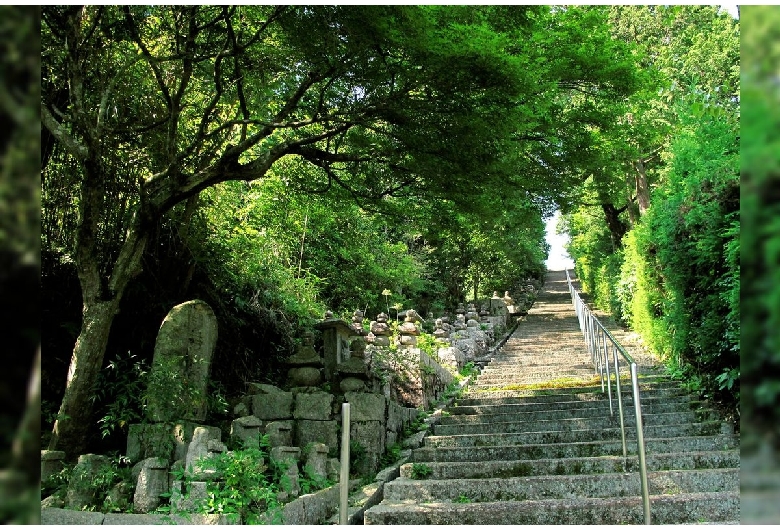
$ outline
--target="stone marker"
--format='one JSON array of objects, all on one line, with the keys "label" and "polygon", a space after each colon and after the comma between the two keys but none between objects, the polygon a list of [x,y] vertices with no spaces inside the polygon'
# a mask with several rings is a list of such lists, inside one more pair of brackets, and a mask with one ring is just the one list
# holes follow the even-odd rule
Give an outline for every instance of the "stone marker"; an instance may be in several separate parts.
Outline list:
[{"label": "stone marker", "polygon": [[103,468],[110,466],[111,462],[109,457],[103,455],[89,454],[80,455],[77,462],[72,471],[67,491],[65,504],[69,508],[80,510],[87,506],[95,505],[98,502],[102,502],[103,499],[95,499],[99,489],[94,485],[95,479]]},{"label": "stone marker", "polygon": [[217,321],[214,312],[206,302],[199,300],[194,300],[175,306],[166,316],[158,332],[148,390],[147,417],[154,422],[163,422],[184,419],[204,422],[206,416],[208,383],[211,362],[217,339]]}]

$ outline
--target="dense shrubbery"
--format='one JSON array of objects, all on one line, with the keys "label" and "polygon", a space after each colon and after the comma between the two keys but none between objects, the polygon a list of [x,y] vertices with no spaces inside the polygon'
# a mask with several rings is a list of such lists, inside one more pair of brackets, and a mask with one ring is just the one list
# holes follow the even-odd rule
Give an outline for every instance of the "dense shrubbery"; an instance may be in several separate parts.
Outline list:
[{"label": "dense shrubbery", "polygon": [[651,207],[623,240],[623,248],[613,252],[605,242],[610,239],[606,230],[587,230],[586,212],[574,216],[568,221],[573,234],[570,250],[584,289],[592,295],[596,304],[616,315],[641,335],[646,346],[666,362],[673,372],[706,391],[718,393],[732,403],[739,403],[740,312],[739,307],[740,279],[739,248],[739,156],[736,127],[725,111],[716,107],[694,104],[681,115],[680,131],[665,153],[666,165],[651,196]]},{"label": "dense shrubbery", "polygon": [[681,371],[702,379],[705,387],[730,391],[738,400],[739,394],[739,172],[738,145],[733,127],[716,108],[690,118],[671,146],[665,181],[654,193],[652,207],[626,240],[626,255],[621,272],[624,305],[623,313],[628,321],[644,338],[648,346]]}]

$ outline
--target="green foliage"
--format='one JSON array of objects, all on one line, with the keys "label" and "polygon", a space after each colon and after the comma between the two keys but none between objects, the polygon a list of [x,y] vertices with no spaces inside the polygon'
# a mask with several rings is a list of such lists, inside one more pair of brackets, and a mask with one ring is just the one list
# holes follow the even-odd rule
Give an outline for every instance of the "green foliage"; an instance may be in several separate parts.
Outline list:
[{"label": "green foliage", "polygon": [[432,470],[427,464],[423,463],[413,463],[411,470],[411,478],[420,480],[428,478],[432,474]]},{"label": "green foliage", "polygon": [[360,469],[364,466],[368,456],[366,447],[356,440],[352,439],[350,442],[350,474],[354,475],[356,470]]},{"label": "green foliage", "polygon": [[379,462],[379,467],[384,468],[389,466],[397,462],[401,457],[402,445],[399,443],[394,443],[386,448],[385,453],[380,457]]},{"label": "green foliage", "polygon": [[280,486],[272,480],[271,468],[263,463],[268,456],[266,450],[249,448],[243,450],[215,455],[209,458],[208,465],[213,466],[222,480],[218,482],[210,482],[208,489],[208,497],[199,509],[201,513],[240,514],[243,524],[257,524],[261,514],[278,506],[277,495]]},{"label": "green foliage", "polygon": [[331,486],[335,483],[326,477],[317,474],[310,465],[304,465],[302,474],[299,478],[299,483],[302,494],[309,494]]},{"label": "green foliage", "polygon": [[467,504],[473,502],[471,498],[464,494],[460,494],[453,502],[455,503],[462,504]]},{"label": "green foliage", "polygon": [[467,362],[460,371],[459,374],[462,378],[464,378],[475,375],[479,375],[479,371],[476,367],[473,362]]},{"label": "green foliage", "polygon": [[149,368],[147,363],[136,355],[128,351],[126,356],[119,355],[108,363],[107,367],[101,372],[93,393],[93,401],[104,406],[102,417],[98,420],[102,437],[106,438],[115,432],[127,433],[129,423],[137,422],[143,418],[143,401],[142,397],[146,391]]},{"label": "green foliage", "polygon": [[708,391],[724,391],[734,404],[739,402],[739,262],[734,257],[739,248],[738,189],[738,159],[735,127],[726,114],[711,106],[702,111],[694,105],[688,118],[682,118],[683,127],[670,147],[664,185],[654,192],[652,207],[627,237],[620,275],[611,275],[621,312],[651,350],[668,361],[673,372],[690,379],[692,386]]},{"label": "green foliage", "polygon": [[41,482],[40,499],[42,500],[50,496],[54,495],[60,498],[65,498],[69,481],[73,470],[74,464],[67,464],[59,471],[50,475]]},{"label": "green foliage", "polygon": [[[68,484],[78,483],[79,489],[91,491],[96,502],[79,508],[84,511],[94,511],[107,512],[124,511],[130,508],[117,505],[108,495],[111,489],[121,482],[131,483],[132,468],[125,456],[113,456],[108,464],[101,465],[95,474],[84,468],[81,474],[70,474],[68,478]],[[59,482],[60,479],[55,478],[55,482]]]},{"label": "green foliage", "polygon": [[[579,204],[564,216],[563,227],[571,236],[568,252],[575,259],[577,276],[592,302],[632,327],[652,351],[665,360],[671,373],[692,389],[716,396],[737,411],[740,398],[740,318],[739,117],[739,26],[728,14],[719,14],[716,8],[701,6],[615,6],[609,9],[613,35],[631,45],[636,57],[647,73],[642,90],[633,94],[617,129],[599,132],[605,158],[600,166],[590,168],[580,188]],[[638,204],[640,183],[649,189],[647,205]]]}]

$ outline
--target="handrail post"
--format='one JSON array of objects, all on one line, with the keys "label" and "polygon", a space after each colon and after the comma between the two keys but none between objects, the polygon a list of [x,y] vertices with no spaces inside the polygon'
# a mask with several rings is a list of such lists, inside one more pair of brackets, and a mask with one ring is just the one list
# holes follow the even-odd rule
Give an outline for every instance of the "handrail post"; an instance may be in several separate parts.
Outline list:
[{"label": "handrail post", "polygon": [[340,474],[340,499],[339,524],[344,525],[348,524],[348,503],[350,452],[350,404],[346,402],[342,404],[342,426]]},{"label": "handrail post", "polygon": [[632,362],[630,366],[634,403],[636,418],[638,453],[639,464],[644,517],[645,524],[651,524],[650,507],[648,481],[645,457],[645,448],[643,430],[643,426],[639,393],[639,389],[636,363]]},{"label": "handrail post", "polygon": [[624,459],[627,458],[627,451],[625,427],[623,404],[622,403],[622,397],[620,383],[620,378],[618,352],[616,345],[614,343],[612,350],[614,362],[614,368],[616,376],[616,389],[619,413],[623,454]]},{"label": "handrail post", "polygon": [[[612,400],[612,390],[610,376],[610,372],[608,352],[607,338],[606,333],[601,330],[599,334],[603,336],[603,349],[600,353],[600,357],[603,358],[603,364],[605,368],[608,399],[609,402],[610,416],[614,416],[614,412]],[[603,352],[603,357],[601,356],[601,352]]]}]

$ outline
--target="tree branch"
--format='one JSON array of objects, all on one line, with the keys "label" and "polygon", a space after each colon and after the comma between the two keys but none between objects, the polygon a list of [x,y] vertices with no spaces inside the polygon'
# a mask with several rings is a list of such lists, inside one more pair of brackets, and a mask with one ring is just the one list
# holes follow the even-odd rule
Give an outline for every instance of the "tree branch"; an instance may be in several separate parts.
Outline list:
[{"label": "tree branch", "polygon": [[88,149],[69,134],[54,118],[46,105],[41,104],[41,120],[43,124],[47,129],[73,157],[80,161],[84,161],[88,155]]}]

